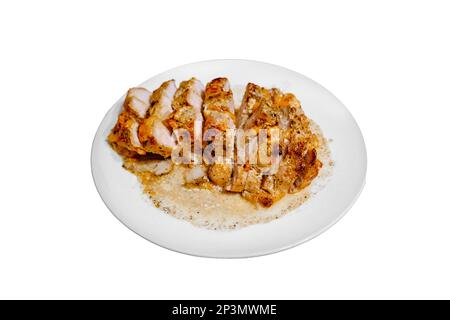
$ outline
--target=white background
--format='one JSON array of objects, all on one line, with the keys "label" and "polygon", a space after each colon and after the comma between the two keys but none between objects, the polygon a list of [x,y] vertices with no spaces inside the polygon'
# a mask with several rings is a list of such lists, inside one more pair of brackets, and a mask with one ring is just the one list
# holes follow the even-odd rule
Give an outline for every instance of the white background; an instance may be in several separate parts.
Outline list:
[{"label": "white background", "polygon": [[[449,128],[450,100],[450,7],[447,1],[173,1],[5,1],[0,4],[1,171],[0,182],[0,298],[179,298],[194,299],[217,298],[450,298]],[[218,58],[252,59],[278,64],[297,71],[319,82],[336,95],[350,110],[361,127],[367,145],[369,162],[366,187],[351,211],[336,225],[319,237],[294,249],[266,257],[238,260],[219,260],[190,257],[157,247],[129,231],[111,215],[97,194],[90,172],[90,147],[97,127],[107,110],[127,89],[162,71],[185,63]]]}]

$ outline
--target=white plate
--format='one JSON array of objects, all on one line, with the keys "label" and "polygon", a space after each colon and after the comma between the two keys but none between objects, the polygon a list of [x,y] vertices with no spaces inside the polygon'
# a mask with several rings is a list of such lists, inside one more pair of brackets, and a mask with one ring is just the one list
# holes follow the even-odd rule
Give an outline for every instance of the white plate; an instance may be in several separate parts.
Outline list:
[{"label": "white plate", "polygon": [[198,256],[211,257],[233,258],[257,256],[277,252],[297,245],[315,237],[337,222],[349,209],[357,198],[364,186],[367,162],[365,145],[360,129],[352,116],[342,103],[332,94],[320,85],[300,74],[282,67],[260,62],[241,60],[215,60],[189,64],[175,68],[153,77],[140,85],[152,90],[168,79],[174,79],[178,82],[195,76],[204,83],[216,77],[223,76],[228,77],[232,85],[245,86],[249,81],[267,87],[277,87],[284,91],[292,92],[299,98],[306,114],[322,127],[325,137],[333,139],[330,147],[335,164],[332,175],[325,187],[300,207],[277,220],[264,224],[255,225],[232,231],[214,231],[200,228],[166,214],[155,208],[142,192],[136,177],[122,168],[122,160],[110,147],[106,142],[107,136],[114,125],[122,105],[124,97],[117,101],[104,118],[99,127],[93,142],[91,158],[92,174],[99,193],[106,205],[115,216],[129,228],[146,239],[165,248],[179,252]]}]

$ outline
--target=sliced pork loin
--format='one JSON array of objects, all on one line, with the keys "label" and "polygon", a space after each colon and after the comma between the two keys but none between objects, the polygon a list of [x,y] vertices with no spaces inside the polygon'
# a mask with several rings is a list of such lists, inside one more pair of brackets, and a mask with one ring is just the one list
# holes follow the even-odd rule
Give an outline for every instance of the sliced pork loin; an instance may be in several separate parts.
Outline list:
[{"label": "sliced pork loin", "polygon": [[[185,129],[190,133],[191,139],[191,143],[194,143],[194,138],[200,138],[201,142],[201,135],[203,119],[201,110],[203,101],[204,89],[203,85],[197,78],[192,78],[189,80],[181,82],[179,87],[174,94],[174,99],[172,104],[173,110],[165,120],[164,123],[173,131],[177,129]],[[198,135],[194,137],[194,133]]]},{"label": "sliced pork loin", "polygon": [[134,159],[127,159],[124,163],[124,167],[129,170],[136,173],[142,173],[147,172],[158,176],[166,174],[172,171],[174,164],[170,159],[164,160],[157,160],[153,159],[149,160],[140,160],[138,161]]},{"label": "sliced pork loin", "polygon": [[185,185],[190,186],[192,186],[199,185],[208,181],[207,176],[207,168],[205,165],[201,164],[199,165],[192,165],[186,170],[184,175]]},{"label": "sliced pork loin", "polygon": [[135,115],[137,118],[142,119],[147,115],[147,112],[150,106],[150,100],[151,92],[144,88],[137,87],[129,89],[125,101],[124,106],[124,110],[125,110]]},{"label": "sliced pork loin", "polygon": [[[239,128],[246,130],[246,136],[242,138],[240,145],[246,144],[245,153],[245,161],[240,160],[235,163],[233,169],[232,178],[230,182],[226,187],[227,190],[233,192],[240,192],[245,198],[251,198],[249,193],[253,194],[260,189],[262,178],[262,169],[258,167],[257,158],[258,147],[257,140],[257,136],[259,129],[265,125],[264,121],[254,116],[261,112],[261,109],[269,109],[272,104],[272,98],[271,91],[249,82],[246,89],[242,102],[238,112],[237,123]],[[236,139],[236,151],[239,151],[238,142],[239,138]],[[266,116],[265,120],[271,123],[272,119]],[[256,161],[249,162],[252,156],[254,161],[256,156]],[[254,202],[258,202],[256,194]],[[252,130],[252,135],[248,133]]]},{"label": "sliced pork loin", "polygon": [[150,107],[147,112],[146,117],[139,127],[138,135],[145,151],[151,153],[160,155],[164,157],[170,157],[172,150],[176,145],[170,130],[163,123],[173,110],[172,107],[172,103],[176,89],[175,80],[170,80],[165,82],[157,89],[153,92],[149,100],[150,102]]},{"label": "sliced pork loin", "polygon": [[251,114],[257,109],[258,109],[261,103],[266,100],[270,100],[270,91],[264,88],[252,83],[248,83],[246,87],[245,93],[241,103],[241,105],[237,113],[237,125],[239,128],[243,128]]},{"label": "sliced pork loin", "polygon": [[227,78],[217,78],[207,83],[205,91],[205,98],[203,104],[204,127],[204,131],[211,129],[216,129],[225,132],[226,130],[235,128],[235,109],[234,105],[233,94],[230,88],[230,84]]},{"label": "sliced pork loin", "polygon": [[[265,207],[269,207],[288,193],[296,192],[307,186],[316,177],[321,166],[320,162],[317,158],[316,149],[318,145],[316,136],[310,131],[308,118],[304,115],[299,102],[293,94],[284,94],[277,89],[269,90],[250,83],[247,87],[237,119],[238,125],[241,128],[258,132],[262,129],[267,129],[268,138],[266,147],[267,155],[271,156],[270,140],[277,139],[279,148],[272,151],[278,152],[278,161],[269,165],[261,162],[258,156],[258,163],[248,162],[250,154],[246,154],[246,163],[234,165],[231,183],[227,186],[227,190],[234,192],[240,192],[244,198],[254,203],[258,203]],[[247,150],[251,150],[251,142],[246,140]],[[277,136],[272,135],[273,129],[277,129]],[[258,145],[257,149],[263,146]]]},{"label": "sliced pork loin", "polygon": [[[204,118],[203,135],[208,134],[208,129],[221,137],[217,140],[217,136],[209,141],[209,144],[217,143],[217,148],[221,148],[222,154],[221,158],[216,154],[214,159],[209,163],[208,172],[209,179],[215,184],[224,187],[229,183],[232,172],[232,159],[226,159],[227,148],[226,144],[234,144],[234,136],[225,134],[227,130],[231,130],[236,128],[235,121],[235,111],[233,94],[230,88],[230,84],[227,78],[217,78],[207,83],[205,91],[205,97],[203,105],[203,114]],[[228,155],[232,157],[234,155]]]},{"label": "sliced pork loin", "polygon": [[275,176],[275,181],[280,192],[289,193],[295,193],[307,187],[318,174],[322,165],[321,161],[317,158],[317,150],[319,143],[317,136],[311,132],[309,120],[304,113],[298,100],[293,94],[285,94],[280,103],[281,109],[288,110],[289,114],[289,136],[285,139],[289,140],[284,147],[283,153],[283,157],[278,170]]},{"label": "sliced pork loin", "polygon": [[132,88],[128,90],[123,107],[122,111],[115,126],[108,137],[108,140],[114,149],[121,155],[127,157],[134,157],[146,154],[146,153],[139,139],[138,132],[139,125],[143,118],[145,117],[150,106],[150,100],[151,92],[144,88]]},{"label": "sliced pork loin", "polygon": [[[280,129],[280,149],[281,157],[275,171],[261,176],[257,176],[252,183],[247,183],[246,186],[251,186],[242,192],[243,197],[250,201],[259,203],[264,206],[268,207],[283,197],[288,193],[295,193],[307,187],[318,174],[322,164],[317,157],[317,149],[319,146],[317,136],[311,132],[309,121],[302,109],[300,103],[293,94],[288,94],[280,95],[278,91],[271,90],[272,100],[271,104],[262,103],[258,109],[248,118],[247,125],[251,122],[252,125],[267,127],[269,124],[273,124],[272,128],[276,127]],[[262,166],[253,166],[252,169],[260,174]],[[254,188],[254,185],[260,182],[260,188]],[[251,169],[248,176],[251,176]]]}]

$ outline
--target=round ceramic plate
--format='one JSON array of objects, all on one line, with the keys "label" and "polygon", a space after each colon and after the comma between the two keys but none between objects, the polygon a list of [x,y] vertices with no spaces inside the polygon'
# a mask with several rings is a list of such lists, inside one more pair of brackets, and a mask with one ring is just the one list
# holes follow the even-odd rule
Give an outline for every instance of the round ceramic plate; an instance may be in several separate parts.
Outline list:
[{"label": "round ceramic plate", "polygon": [[92,174],[99,193],[106,205],[115,216],[130,229],[148,240],[165,248],[192,255],[208,257],[234,258],[258,256],[272,253],[293,247],[315,237],[337,222],[349,210],[364,186],[367,162],[365,145],[360,129],[351,114],[337,98],[319,84],[296,72],[278,66],[260,62],[241,60],[215,60],[189,64],[175,68],[153,77],[140,85],[150,90],[157,88],[163,81],[174,79],[178,82],[194,76],[204,83],[219,76],[227,77],[232,85],[242,87],[251,82],[267,87],[276,87],[285,92],[292,92],[298,97],[306,114],[320,126],[325,136],[333,141],[330,143],[331,157],[334,162],[333,172],[324,187],[301,206],[278,219],[268,223],[253,225],[233,231],[221,231],[204,229],[193,225],[189,222],[177,219],[155,208],[143,193],[136,177],[122,168],[122,160],[111,148],[106,141],[108,134],[115,123],[124,101],[124,97],[115,103],[105,116],[99,127],[93,142],[91,158]]}]

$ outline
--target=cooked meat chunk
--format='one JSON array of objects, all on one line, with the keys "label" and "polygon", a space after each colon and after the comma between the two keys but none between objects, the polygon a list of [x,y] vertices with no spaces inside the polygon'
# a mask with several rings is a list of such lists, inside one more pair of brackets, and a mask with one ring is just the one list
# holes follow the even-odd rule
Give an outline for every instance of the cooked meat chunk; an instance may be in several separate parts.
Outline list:
[{"label": "cooked meat chunk", "polygon": [[244,190],[249,169],[248,168],[241,164],[235,163],[233,169],[232,175],[232,179],[229,185],[226,186],[226,190],[232,192],[241,192]]},{"label": "cooked meat chunk", "polygon": [[224,78],[217,78],[206,84],[205,97],[203,105],[203,115],[205,120],[204,131],[214,128],[223,131],[235,128],[234,102],[232,93],[228,79]]},{"label": "cooked meat chunk", "polygon": [[[247,86],[237,117],[237,124],[240,129],[244,129],[250,132],[249,130],[253,130],[256,135],[259,128],[256,123],[252,118],[264,104],[271,102],[271,96],[270,91],[255,84],[249,83]],[[244,192],[246,185],[246,181],[249,175],[251,169],[251,165],[255,165],[255,163],[250,164],[250,158],[258,149],[257,140],[248,138],[253,135],[249,135],[243,139],[243,143],[247,146],[245,152],[245,163],[236,163],[233,168],[232,179],[230,183],[226,188],[228,191],[235,192]],[[238,152],[238,145],[235,150]],[[254,170],[256,166],[253,166],[252,170]]]},{"label": "cooked meat chunk", "polygon": [[155,116],[162,120],[166,119],[169,114],[173,111],[172,104],[174,97],[177,88],[174,80],[170,80],[165,82],[157,89],[153,92],[150,98],[150,103],[149,116]]},{"label": "cooked meat chunk", "polygon": [[153,116],[148,117],[150,118],[145,119],[139,128],[139,138],[142,143],[144,150],[150,153],[158,154],[164,157],[170,157],[172,150],[176,145],[171,133],[161,120]]},{"label": "cooked meat chunk", "polygon": [[144,88],[133,88],[129,89],[124,105],[124,109],[132,113],[139,118],[143,118],[145,117],[150,106],[150,98],[151,92]]},{"label": "cooked meat chunk", "polygon": [[166,174],[172,171],[174,165],[171,160],[138,160],[132,159],[124,161],[124,167],[129,170],[133,172],[149,172],[157,176]]},{"label": "cooked meat chunk", "polygon": [[108,137],[108,140],[112,147],[121,155],[127,157],[134,157],[139,155],[143,155],[146,153],[138,137],[138,129],[140,123],[145,116],[150,105],[150,92],[144,88],[133,88],[128,90],[126,98],[125,97],[124,107],[115,126]]},{"label": "cooked meat chunk", "polygon": [[208,177],[213,183],[222,187],[226,186],[230,180],[232,172],[232,168],[231,161],[226,161],[226,143],[234,143],[234,141],[227,141],[226,130],[235,128],[234,102],[232,93],[229,82],[227,78],[216,78],[206,85],[203,107],[204,124],[203,128],[204,134],[209,130],[213,130],[219,134],[221,139],[218,141],[212,141],[209,143],[218,143],[220,148],[222,148],[222,158],[217,157],[214,162],[210,164],[208,171]]},{"label": "cooked meat chunk", "polygon": [[282,191],[291,193],[299,191],[309,185],[313,179],[317,176],[322,164],[317,157],[318,140],[316,136],[311,132],[308,119],[301,108],[300,103],[293,94],[286,94],[281,101],[281,106],[289,111],[289,119],[290,123],[289,136],[289,143],[286,148],[286,153],[283,158],[276,176],[277,181],[279,181],[279,187]]},{"label": "cooked meat chunk", "polygon": [[247,83],[246,90],[242,102],[237,114],[237,125],[239,128],[243,128],[247,121],[250,115],[257,109],[258,109],[261,103],[266,100],[270,100],[270,91],[257,85],[252,83]]},{"label": "cooked meat chunk", "polygon": [[232,164],[226,163],[215,163],[208,167],[208,176],[212,183],[213,183],[221,187],[225,187],[228,183],[230,180],[232,172]]},{"label": "cooked meat chunk", "polygon": [[206,166],[202,165],[193,165],[192,167],[188,168],[188,169],[185,174],[185,184],[188,185],[197,185],[199,184],[207,181],[207,170]]},{"label": "cooked meat chunk", "polygon": [[[232,180],[227,190],[234,192],[241,192],[243,197],[252,202],[261,204],[263,206],[270,206],[288,193],[297,192],[309,185],[317,175],[322,164],[317,158],[316,148],[318,147],[316,136],[312,133],[309,127],[309,122],[302,109],[298,100],[291,94],[284,94],[277,89],[268,90],[253,84],[248,84],[237,119],[240,128],[261,132],[260,129],[268,129],[268,135],[267,144],[276,137],[270,135],[273,129],[278,129],[279,135],[278,140],[279,144],[278,149],[281,158],[276,164],[275,171],[268,170],[258,156],[258,163],[237,164],[234,166]],[[268,144],[265,149],[270,157],[272,150]],[[251,144],[247,140],[247,150],[252,149]],[[265,147],[261,143],[258,148]]]},{"label": "cooked meat chunk", "polygon": [[155,89],[150,98],[150,107],[148,111],[147,116],[142,122],[139,128],[139,139],[146,151],[150,153],[158,154],[164,157],[169,157],[173,148],[176,146],[170,130],[163,124],[164,121],[172,111],[172,102],[176,89],[175,80],[165,81],[156,91]]},{"label": "cooked meat chunk", "polygon": [[164,122],[172,131],[178,129],[185,129],[191,134],[191,142],[194,143],[194,139],[202,138],[200,137],[203,119],[201,111],[203,100],[203,96],[204,92],[202,83],[197,78],[191,78],[190,80],[181,82],[181,83],[178,89],[175,93],[173,103],[173,111]]}]

